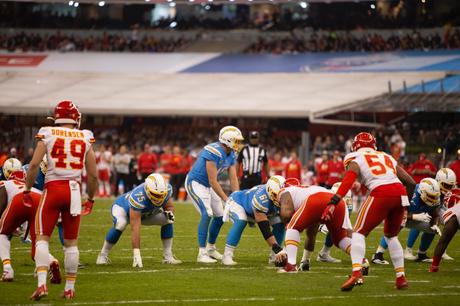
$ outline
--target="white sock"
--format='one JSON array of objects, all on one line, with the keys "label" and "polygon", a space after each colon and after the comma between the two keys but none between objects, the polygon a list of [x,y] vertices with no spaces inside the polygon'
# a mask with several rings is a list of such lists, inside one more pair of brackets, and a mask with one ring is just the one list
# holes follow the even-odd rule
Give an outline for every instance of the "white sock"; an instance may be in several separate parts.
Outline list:
[{"label": "white sock", "polygon": [[384,253],[386,249],[379,245],[376,251],[376,253]]},{"label": "white sock", "polygon": [[163,249],[163,253],[164,257],[172,257],[172,249],[173,239],[171,238],[167,238],[169,239],[162,239]]},{"label": "white sock", "polygon": [[75,281],[78,268],[79,256],[79,251],[77,246],[73,246],[69,247],[66,247],[64,260],[66,275],[66,279],[65,290],[74,290]]},{"label": "white sock", "polygon": [[51,264],[53,262],[58,261],[50,252],[49,254],[49,263]]},{"label": "white sock", "polygon": [[329,254],[330,252],[331,247],[329,247],[325,245],[323,245],[323,246],[319,253],[324,254]]},{"label": "white sock", "polygon": [[215,244],[213,244],[207,243],[206,248],[208,250],[212,249],[216,249],[216,248]]},{"label": "white sock", "polygon": [[404,254],[403,249],[397,237],[397,236],[389,238],[385,237],[388,247],[389,252],[396,274],[397,278],[398,277],[405,275],[404,270]]},{"label": "white sock", "polygon": [[99,195],[104,195],[104,183],[100,183],[99,186]]},{"label": "white sock", "polygon": [[0,237],[0,258],[2,261],[4,270],[11,269],[11,262],[10,251],[11,245],[10,241],[6,235],[1,234]]},{"label": "white sock", "polygon": [[111,187],[109,182],[104,182],[104,187],[106,196],[107,195],[111,195]]},{"label": "white sock", "polygon": [[350,254],[351,248],[351,238],[347,237],[345,237],[340,241],[338,245],[340,249],[344,251],[346,254]]},{"label": "white sock", "polygon": [[104,242],[103,246],[101,250],[101,254],[105,255],[109,255],[108,254],[112,248],[114,244],[111,243],[107,241],[104,241]]},{"label": "white sock", "polygon": [[352,261],[352,270],[355,271],[360,271],[362,267],[362,262],[365,255],[365,236],[359,233],[353,232],[351,242],[351,251],[350,253]]},{"label": "white sock", "polygon": [[39,287],[46,284],[48,273],[50,256],[49,255],[49,242],[44,240],[40,240],[36,242],[35,260],[37,277],[38,281],[38,287]]},{"label": "white sock", "polygon": [[200,247],[199,250],[199,254],[200,256],[205,255],[207,255],[207,248],[203,247]]},{"label": "white sock", "polygon": [[234,254],[235,247],[234,247],[227,245],[226,244],[224,252],[224,256],[233,258]]},{"label": "white sock", "polygon": [[301,261],[303,262],[307,260],[310,260],[311,258],[312,252],[309,251],[305,249],[303,251],[302,259]]},{"label": "white sock", "polygon": [[298,230],[292,229],[287,229],[285,236],[285,240],[286,250],[288,257],[288,263],[296,266],[296,262],[297,250],[300,243],[300,233]]}]

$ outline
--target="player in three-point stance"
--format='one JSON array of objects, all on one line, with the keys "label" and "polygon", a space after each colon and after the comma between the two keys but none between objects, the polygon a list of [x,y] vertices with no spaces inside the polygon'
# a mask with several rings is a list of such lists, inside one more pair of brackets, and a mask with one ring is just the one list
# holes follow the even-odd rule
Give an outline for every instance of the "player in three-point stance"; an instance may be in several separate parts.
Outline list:
[{"label": "player in three-point stance", "polygon": [[[45,186],[36,215],[35,226],[37,237],[35,258],[38,287],[30,298],[37,301],[48,294],[46,279],[49,267],[49,240],[60,214],[62,219],[64,238],[64,263],[66,274],[66,282],[64,291],[62,296],[67,299],[73,299],[75,292],[74,286],[78,268],[79,254],[77,243],[81,214],[88,214],[91,210],[94,201],[93,198],[97,189],[97,172],[94,152],[91,147],[95,140],[91,131],[79,129],[81,115],[77,107],[70,101],[63,101],[58,103],[54,110],[54,126],[42,127],[36,136],[38,141],[29,168],[26,178],[26,185],[23,192],[23,199],[24,205],[32,205],[31,189],[35,182],[42,158],[46,156],[48,167],[45,177]],[[88,198],[84,205],[84,212],[82,208],[80,185],[83,168],[86,168],[88,179]]]},{"label": "player in three-point stance", "polygon": [[192,198],[194,204],[201,217],[198,227],[198,234],[199,252],[197,258],[197,262],[204,263],[215,263],[217,259],[221,260],[223,256],[216,250],[215,243],[218,235],[223,223],[223,202],[227,201],[228,197],[217,180],[219,174],[227,169],[232,192],[239,190],[239,186],[236,169],[236,153],[240,151],[244,139],[240,130],[233,126],[225,126],[220,130],[219,137],[219,141],[206,145],[199,154],[198,158],[186,178],[186,188],[188,193]]},{"label": "player in three-point stance", "polygon": [[408,173],[389,155],[383,152],[377,151],[376,141],[373,135],[363,132],[355,136],[352,146],[353,151],[345,157],[344,164],[347,170],[343,180],[338,190],[332,197],[322,215],[322,220],[326,222],[332,218],[335,210],[354,182],[358,177],[370,192],[368,197],[359,210],[357,219],[353,229],[351,246],[352,274],[342,286],[341,291],[350,291],[354,286],[363,284],[362,271],[362,264],[365,253],[365,237],[384,220],[384,233],[396,274],[396,289],[406,289],[409,286],[405,277],[403,249],[397,237],[406,214],[406,208],[409,204],[406,190],[402,182],[413,191],[415,183]]},{"label": "player in three-point stance", "polygon": [[284,225],[279,215],[278,193],[284,186],[286,178],[276,175],[269,178],[266,184],[252,187],[254,188],[233,192],[230,196],[226,203],[224,211],[224,221],[231,219],[233,224],[228,234],[224,254],[222,261],[223,265],[234,265],[238,264],[233,260],[234,251],[238,244],[242,234],[247,224],[251,224],[257,223],[264,238],[271,248],[271,254],[269,259],[269,263],[274,263],[277,255],[283,253],[282,245],[284,240],[285,230]]},{"label": "player in three-point stance", "polygon": [[175,218],[173,213],[174,209],[172,198],[173,189],[171,185],[166,182],[161,174],[153,173],[146,178],[144,183],[138,186],[133,190],[118,197],[113,204],[111,208],[111,212],[113,221],[113,226],[108,232],[102,248],[96,262],[98,265],[111,263],[108,257],[109,252],[118,241],[127,225],[131,224],[131,229],[133,253],[133,267],[143,267],[142,259],[140,251],[140,225],[161,225],[161,237],[163,245],[163,263],[172,264],[179,264],[183,262],[175,258],[172,252],[173,229],[173,225]]}]

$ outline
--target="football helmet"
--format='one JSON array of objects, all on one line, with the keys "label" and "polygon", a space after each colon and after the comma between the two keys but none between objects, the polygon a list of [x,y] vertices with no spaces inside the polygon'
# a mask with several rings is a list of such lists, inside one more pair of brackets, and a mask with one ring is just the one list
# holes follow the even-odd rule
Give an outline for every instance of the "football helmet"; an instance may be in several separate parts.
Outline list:
[{"label": "football helmet", "polygon": [[22,170],[22,164],[18,159],[14,158],[9,158],[4,162],[2,170],[5,177],[8,181],[10,175],[14,172],[17,171]]},{"label": "football helmet", "polygon": [[26,177],[26,173],[22,168],[19,170],[17,170],[13,172],[9,175],[8,180],[15,180],[23,182],[25,182]]},{"label": "football helmet", "polygon": [[220,130],[219,135],[219,142],[225,145],[231,149],[237,152],[239,152],[240,151],[242,147],[242,143],[244,139],[241,132],[237,127],[233,126],[225,126]]},{"label": "football helmet", "polygon": [[165,199],[168,194],[168,185],[162,175],[157,173],[153,173],[148,176],[145,180],[144,188],[146,193],[148,197],[155,206],[161,206]]},{"label": "football helmet", "polygon": [[371,134],[366,132],[361,132],[354,137],[352,145],[352,151],[356,151],[361,148],[371,148],[375,150],[377,149],[376,145],[376,141],[375,137]]},{"label": "football helmet", "polygon": [[285,182],[286,181],[284,177],[279,175],[274,175],[269,178],[266,184],[266,191],[271,201],[278,207],[280,206],[278,196],[281,189],[284,188]]},{"label": "football helmet", "polygon": [[438,183],[435,179],[429,178],[425,178],[420,181],[419,186],[419,190],[421,197],[422,201],[427,205],[429,206],[433,206],[438,204],[440,200],[440,188]]},{"label": "football helmet", "polygon": [[57,104],[57,105],[54,110],[54,117],[50,119],[54,119],[55,124],[74,124],[78,126],[79,128],[81,117],[81,113],[80,113],[78,108],[73,102],[69,101],[62,101]]},{"label": "football helmet", "polygon": [[439,185],[440,189],[440,190],[443,195],[450,191],[456,184],[456,176],[454,171],[448,168],[441,168],[436,174],[435,178]]},{"label": "football helmet", "polygon": [[[350,205],[352,204],[352,193],[350,189],[345,196],[344,195],[343,199],[348,207]],[[334,193],[338,193],[337,192],[341,184],[341,182],[334,183],[330,190]]]}]

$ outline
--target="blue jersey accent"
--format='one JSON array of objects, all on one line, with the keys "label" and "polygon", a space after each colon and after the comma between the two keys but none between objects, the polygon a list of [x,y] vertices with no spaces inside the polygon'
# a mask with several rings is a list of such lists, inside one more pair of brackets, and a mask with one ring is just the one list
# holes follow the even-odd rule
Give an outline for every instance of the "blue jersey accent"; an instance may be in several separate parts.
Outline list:
[{"label": "blue jersey accent", "polygon": [[[40,168],[37,175],[35,182],[33,186],[35,188],[42,191],[44,190],[45,180],[45,175]],[[29,164],[27,164],[23,166],[23,170],[27,173],[27,172],[29,168]]]},{"label": "blue jersey accent", "polygon": [[231,166],[235,164],[236,160],[235,152],[231,151],[227,156],[227,154],[222,146],[219,142],[215,142],[207,145],[203,148],[198,157],[194,165],[188,175],[188,179],[193,180],[197,182],[206,187],[210,187],[210,186],[206,169],[206,161],[213,161],[216,165],[218,171],[218,175],[220,174]]},{"label": "blue jersey accent", "polygon": [[423,213],[427,213],[431,214],[435,211],[438,206],[430,206],[424,203],[422,199],[421,200],[421,195],[420,191],[419,184],[417,184],[412,198],[409,206],[408,209],[409,212],[414,214]]},{"label": "blue jersey accent", "polygon": [[145,183],[143,183],[131,191],[120,196],[115,200],[114,204],[118,205],[124,209],[129,219],[129,212],[130,208],[141,212],[142,215],[149,215],[162,208],[167,204],[172,195],[173,191],[172,185],[168,184],[168,194],[162,204],[159,206],[154,205],[148,197],[145,191],[144,186]]},{"label": "blue jersey accent", "polygon": [[254,217],[254,210],[268,215],[278,214],[279,210],[273,203],[269,197],[268,193],[266,191],[266,185],[259,185],[250,189],[233,192],[230,196],[236,203],[243,207],[245,211],[248,216]]}]

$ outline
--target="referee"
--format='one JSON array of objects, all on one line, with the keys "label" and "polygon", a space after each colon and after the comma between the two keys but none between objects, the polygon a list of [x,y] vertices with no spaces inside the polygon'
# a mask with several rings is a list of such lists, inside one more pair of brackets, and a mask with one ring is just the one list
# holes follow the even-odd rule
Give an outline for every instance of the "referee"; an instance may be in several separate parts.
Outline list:
[{"label": "referee", "polygon": [[269,170],[267,154],[265,149],[259,145],[259,134],[256,130],[249,133],[249,144],[245,145],[238,157],[237,162],[238,162],[237,169],[240,169],[240,164],[242,167],[243,175],[241,179],[240,190],[249,189],[253,187],[262,183],[262,167],[264,167],[265,172],[268,177],[269,173]]}]

